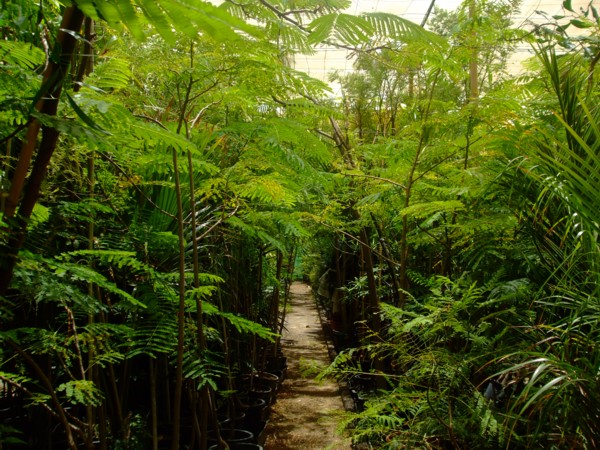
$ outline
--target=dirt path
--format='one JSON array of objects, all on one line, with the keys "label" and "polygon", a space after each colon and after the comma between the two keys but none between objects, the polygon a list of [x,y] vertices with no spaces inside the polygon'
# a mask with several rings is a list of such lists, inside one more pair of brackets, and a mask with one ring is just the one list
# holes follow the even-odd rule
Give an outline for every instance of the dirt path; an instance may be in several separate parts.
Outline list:
[{"label": "dirt path", "polygon": [[337,431],[339,416],[344,410],[337,383],[329,380],[318,382],[314,380],[314,374],[303,378],[302,373],[311,366],[326,367],[329,363],[328,351],[314,299],[309,287],[303,283],[295,282],[291,287],[290,305],[286,318],[286,326],[282,338],[282,346],[284,354],[288,359],[288,374],[277,397],[277,402],[273,407],[267,430],[266,450],[346,450],[351,448],[349,440],[342,438]]}]

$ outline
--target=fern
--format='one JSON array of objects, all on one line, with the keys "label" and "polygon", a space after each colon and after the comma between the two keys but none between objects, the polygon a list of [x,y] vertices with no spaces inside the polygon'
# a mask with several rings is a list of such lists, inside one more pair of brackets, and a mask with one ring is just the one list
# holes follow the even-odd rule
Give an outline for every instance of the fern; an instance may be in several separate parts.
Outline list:
[{"label": "fern", "polygon": [[[42,65],[45,60],[45,55],[42,50],[28,43],[4,40],[0,40],[0,61],[4,62],[10,65],[17,65],[17,66],[29,69],[34,69]],[[2,70],[7,70],[4,66]]]},{"label": "fern", "polygon": [[309,43],[316,44],[332,40],[351,45],[357,46],[368,42],[373,32],[373,28],[371,24],[363,18],[343,13],[330,13],[322,16],[312,21],[309,26],[310,33],[308,37]]},{"label": "fern", "polygon": [[144,17],[168,43],[173,44],[177,41],[173,29],[194,39],[200,34],[205,34],[216,40],[223,42],[241,40],[240,35],[235,31],[240,31],[255,37],[261,37],[261,32],[259,28],[251,25],[231,15],[224,9],[203,1],[181,0],[113,0],[109,1],[101,0],[77,0],[76,4],[86,15],[98,20],[104,20],[112,26],[119,28],[125,26],[137,40],[141,40],[145,38],[144,22],[136,10],[138,7]]},{"label": "fern", "polygon": [[278,204],[289,207],[294,205],[296,198],[284,186],[284,180],[280,180],[278,176],[273,175],[262,177],[254,177],[246,183],[236,186],[235,189],[239,196],[256,202],[268,204]]},{"label": "fern", "polygon": [[293,53],[299,52],[303,54],[310,54],[314,53],[314,49],[308,44],[305,32],[296,26],[285,22],[273,20],[266,23],[266,32],[272,42],[276,42],[279,47],[286,51],[295,52]]},{"label": "fern", "polygon": [[56,389],[57,392],[63,392],[68,402],[74,405],[78,404],[85,405],[98,406],[102,404],[103,398],[103,394],[95,384],[88,380],[73,380],[59,385]]},{"label": "fern", "polygon": [[140,283],[136,289],[137,299],[146,305],[147,314],[140,314],[131,325],[132,330],[130,340],[131,344],[126,354],[128,358],[143,354],[155,357],[159,354],[170,354],[174,351],[177,341],[176,300],[176,293],[163,283],[154,283]]},{"label": "fern", "polygon": [[139,260],[134,252],[114,250],[80,250],[72,252],[64,253],[59,258],[68,262],[79,257],[84,256],[114,267],[120,270],[127,268],[132,274],[139,275],[147,275],[158,280],[160,276],[153,268]]},{"label": "fern", "polygon": [[105,57],[101,58],[99,63],[95,66],[94,71],[86,79],[85,84],[87,87],[96,88],[103,90],[111,90],[111,91],[123,89],[127,87],[132,77],[130,66],[128,61],[117,57]]},{"label": "fern", "polygon": [[249,333],[261,338],[266,339],[272,343],[278,335],[267,328],[255,322],[240,316],[231,313],[220,311],[217,307],[210,303],[205,302],[203,305],[203,312],[209,316],[214,315],[225,318],[239,333]]},{"label": "fern", "polygon": [[217,361],[214,355],[208,353],[198,356],[197,352],[193,351],[185,351],[183,359],[183,371],[185,378],[197,381],[196,388],[199,389],[207,385],[216,391],[218,390],[217,380],[226,373],[226,369],[223,364]]},{"label": "fern", "polygon": [[419,219],[425,218],[431,215],[442,212],[451,213],[455,211],[459,211],[467,209],[461,201],[456,200],[449,200],[445,201],[432,201],[425,203],[420,203],[414,204],[401,210],[401,215]]},{"label": "fern", "polygon": [[426,42],[430,45],[435,45],[442,48],[448,45],[442,36],[427,30],[413,22],[393,14],[378,12],[374,12],[361,15],[371,26],[375,35],[381,40],[403,41],[405,42],[409,41]]},{"label": "fern", "polygon": [[110,364],[116,364],[125,359],[125,347],[128,345],[132,335],[132,328],[128,325],[115,324],[98,322],[95,323],[91,322],[80,328],[79,339],[82,346],[87,349],[94,349],[90,354],[94,356],[90,361],[90,365],[97,365],[103,368]]}]

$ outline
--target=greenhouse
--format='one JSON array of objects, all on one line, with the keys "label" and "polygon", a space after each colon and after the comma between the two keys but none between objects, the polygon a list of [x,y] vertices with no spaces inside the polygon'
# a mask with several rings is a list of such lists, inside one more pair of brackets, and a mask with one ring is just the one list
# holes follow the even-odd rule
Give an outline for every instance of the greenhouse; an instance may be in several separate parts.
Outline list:
[{"label": "greenhouse", "polygon": [[451,0],[221,0],[1,0],[0,15],[0,450],[357,449],[600,449],[600,265],[600,74],[600,14],[593,0]]}]

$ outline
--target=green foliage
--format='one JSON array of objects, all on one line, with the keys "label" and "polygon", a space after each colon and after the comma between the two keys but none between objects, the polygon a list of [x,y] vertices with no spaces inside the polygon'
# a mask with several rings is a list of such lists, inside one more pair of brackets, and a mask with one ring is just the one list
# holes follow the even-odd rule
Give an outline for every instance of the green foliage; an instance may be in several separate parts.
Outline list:
[{"label": "green foliage", "polygon": [[68,402],[74,405],[78,404],[87,405],[101,405],[103,398],[101,391],[95,386],[93,382],[86,380],[77,380],[60,384],[56,389],[57,392],[64,392],[65,397]]},{"label": "green foliage", "polygon": [[[127,292],[119,288],[102,274],[90,267],[77,263],[68,262],[71,258],[80,253],[76,251],[73,255],[69,254],[62,255],[58,258],[53,260],[41,258],[33,254],[29,254],[26,258],[21,261],[20,268],[20,273],[25,274],[35,270],[49,271],[54,279],[61,279],[68,283],[73,283],[75,284],[80,282],[93,283],[128,302],[132,306],[141,307],[145,306]],[[57,295],[54,297],[49,291],[50,285],[46,292],[39,292],[38,301],[42,299],[52,299],[56,301],[61,301],[63,295]],[[63,284],[57,284],[52,285],[60,290]],[[110,259],[116,255],[113,252],[109,258]],[[106,256],[105,253],[100,252],[101,255]],[[132,260],[128,257],[127,262]]]},{"label": "green foliage", "polygon": [[322,16],[312,21],[310,25],[311,33],[308,40],[312,44],[320,43],[331,39],[352,45],[358,45],[367,41],[373,30],[368,22],[362,18],[347,14],[341,13],[336,13]]},{"label": "green foliage", "polygon": [[[382,317],[386,325],[377,342],[341,353],[326,372],[352,380],[363,372],[371,360],[384,359],[388,368],[384,373],[371,370],[371,376],[384,377],[391,387],[385,391],[359,392],[359,396],[366,396],[365,408],[350,417],[351,433],[356,442],[368,441],[379,448],[416,447],[429,445],[462,447],[475,445],[479,448],[494,448],[505,445],[511,438],[513,432],[506,426],[505,415],[495,403],[483,395],[486,386],[485,379],[493,374],[493,369],[486,367],[488,356],[501,347],[519,341],[497,334],[503,323],[522,324],[513,312],[527,303],[530,293],[527,282],[515,280],[484,288],[463,281],[456,283],[447,278],[438,277],[430,281],[430,295],[404,309],[387,304],[381,304]],[[505,290],[513,295],[499,296]]]},{"label": "green foliage", "polygon": [[[595,448],[598,431],[598,245],[598,144],[600,140],[596,79],[598,13],[591,4],[577,12],[565,1],[566,24],[541,29],[538,72],[503,85],[506,56],[521,35],[507,26],[516,2],[476,2],[476,18],[469,17],[467,2],[455,13],[437,12],[432,32],[397,16],[375,12],[353,16],[343,12],[349,1],[260,2],[241,0],[220,5],[188,0],[77,0],[73,3],[95,22],[94,30],[68,30],[78,40],[56,115],[34,111],[42,70],[60,21],[58,2],[9,2],[0,15],[0,120],[2,209],[32,120],[60,134],[9,292],[0,299],[2,353],[0,380],[27,398],[28,408],[56,408],[52,395],[86,415],[72,419],[80,435],[95,438],[102,429],[94,418],[106,417],[105,427],[116,449],[135,442],[115,437],[134,433],[139,448],[146,447],[146,412],[135,411],[128,387],[148,389],[151,376],[162,385],[154,390],[163,422],[178,351],[183,357],[182,380],[192,389],[222,390],[231,370],[256,362],[251,350],[278,339],[272,319],[293,267],[277,267],[304,245],[304,261],[313,281],[328,272],[346,318],[342,334],[357,348],[348,348],[327,371],[354,383],[366,374],[378,382],[359,394],[365,407],[347,420],[355,441],[380,448]],[[327,85],[287,66],[290,56],[322,43],[362,49],[353,75],[338,78],[344,91],[340,105],[325,100]],[[470,96],[469,66],[476,52],[481,96],[476,102]],[[179,224],[173,149],[180,160],[183,224]],[[21,439],[19,432],[3,425],[0,435],[4,442]],[[178,225],[184,228],[185,249],[180,256]],[[568,37],[568,27],[584,31],[577,38]],[[185,311],[179,316],[180,292],[184,292]],[[92,41],[94,67],[90,67],[88,39]],[[12,225],[12,218],[0,222],[3,230]],[[10,236],[2,232],[3,253]],[[205,317],[194,317],[200,304]],[[545,48],[550,43],[566,51]]]},{"label": "green foliage", "polygon": [[9,425],[1,424],[0,427],[0,441],[8,445],[12,444],[19,445],[26,445],[26,442],[20,437],[23,433],[15,428]]},{"label": "green foliage", "polygon": [[3,71],[7,71],[14,65],[30,69],[34,69],[43,64],[45,55],[42,50],[29,43],[2,40],[0,43],[0,60],[6,63],[8,65],[3,65]]},{"label": "green foliage", "polygon": [[401,215],[416,218],[424,218],[431,217],[434,213],[437,214],[452,213],[456,211],[464,210],[465,206],[462,202],[455,200],[450,201],[435,201],[422,204],[414,204],[401,210]]},{"label": "green foliage", "polygon": [[[242,31],[254,36],[261,36],[257,28],[228,14],[223,8],[219,8],[208,2],[193,2],[182,0],[161,0],[157,2],[122,0],[106,1],[84,0],[77,0],[76,4],[86,15],[95,19],[100,19],[115,27],[125,26],[136,38],[141,40],[145,37],[144,22],[152,24],[156,30],[167,42],[174,43],[176,39],[172,24],[176,24],[174,28],[192,38],[196,38],[200,32],[220,41],[235,40],[242,40],[235,31]],[[142,14],[135,11],[139,8]]]},{"label": "green foliage", "polygon": [[226,368],[218,360],[216,356],[219,355],[205,355],[199,357],[195,351],[189,351],[184,354],[183,370],[186,379],[197,381],[197,389],[201,389],[205,386],[209,386],[216,391],[219,389],[217,383],[218,379],[226,373]]},{"label": "green foliage", "polygon": [[262,325],[246,318],[235,314],[221,311],[215,306],[210,303],[203,303],[203,312],[209,316],[214,315],[225,318],[239,333],[247,333],[254,334],[258,337],[273,342],[278,335]]}]

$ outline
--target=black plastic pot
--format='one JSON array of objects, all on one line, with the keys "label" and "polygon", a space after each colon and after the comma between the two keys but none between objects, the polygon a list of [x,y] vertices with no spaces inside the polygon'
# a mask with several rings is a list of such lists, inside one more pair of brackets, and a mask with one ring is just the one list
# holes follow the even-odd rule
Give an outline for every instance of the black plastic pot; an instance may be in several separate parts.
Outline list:
[{"label": "black plastic pot", "polygon": [[269,405],[273,403],[275,398],[275,390],[268,386],[262,385],[257,383],[247,392],[250,397],[262,399]]},{"label": "black plastic pot", "polygon": [[[222,429],[220,432],[221,438],[231,447],[232,444],[249,443],[253,442],[254,436],[252,432],[244,429],[239,429],[235,428],[233,429]],[[209,446],[216,445],[217,443],[216,435],[211,431],[208,436],[208,440]]]},{"label": "black plastic pot", "polygon": [[270,407],[264,399],[251,397],[246,398],[241,400],[242,404],[242,408],[244,409],[245,417],[244,425],[251,428],[255,427],[258,422],[265,421],[268,419],[270,412]]},{"label": "black plastic pot", "polygon": [[272,391],[271,395],[272,395],[271,399],[273,404],[275,400],[275,395],[279,388],[280,382],[280,377],[274,373],[268,372],[259,372],[254,375],[255,384],[259,386],[265,386],[270,387]]},{"label": "black plastic pot", "polygon": [[[238,443],[236,444],[229,444],[229,449],[232,450],[263,450],[263,446],[253,443]],[[218,445],[213,445],[209,447],[209,450],[218,450]]]},{"label": "black plastic pot", "polygon": [[222,429],[237,428],[244,424],[245,418],[245,412],[237,412],[234,417],[228,414],[219,414],[218,419],[219,425]]},{"label": "black plastic pot", "polygon": [[246,426],[248,427],[246,428],[254,434],[253,442],[260,445],[264,445],[267,437],[266,429],[267,421],[258,421],[251,425]]}]

